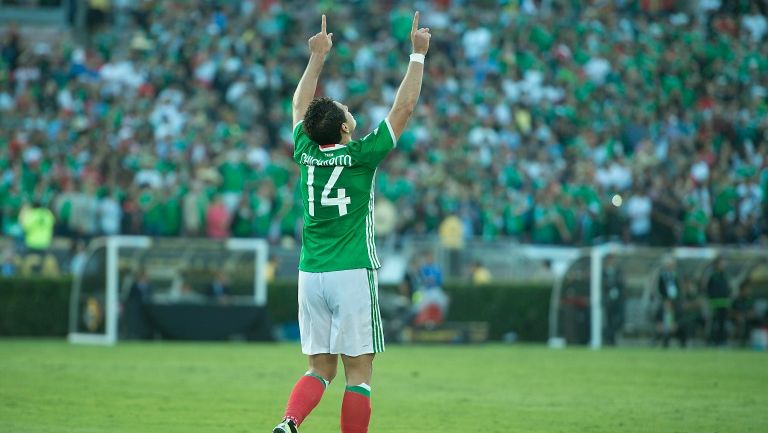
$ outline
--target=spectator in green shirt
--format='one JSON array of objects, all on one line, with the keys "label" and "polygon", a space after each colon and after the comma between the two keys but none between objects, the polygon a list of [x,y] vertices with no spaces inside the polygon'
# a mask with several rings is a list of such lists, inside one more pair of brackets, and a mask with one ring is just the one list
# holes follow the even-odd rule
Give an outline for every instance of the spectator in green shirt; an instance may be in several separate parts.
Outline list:
[{"label": "spectator in green shirt", "polygon": [[25,246],[30,250],[37,251],[43,251],[49,248],[52,242],[55,219],[53,213],[38,202],[34,202],[29,206],[25,206],[21,211],[19,218],[22,227],[24,231]]}]

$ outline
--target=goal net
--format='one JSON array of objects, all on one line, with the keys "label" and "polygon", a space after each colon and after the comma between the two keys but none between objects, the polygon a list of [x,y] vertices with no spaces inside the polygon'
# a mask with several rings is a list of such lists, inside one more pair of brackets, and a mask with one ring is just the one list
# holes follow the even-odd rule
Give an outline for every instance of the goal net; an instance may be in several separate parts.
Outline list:
[{"label": "goal net", "polygon": [[226,288],[226,305],[231,306],[265,306],[267,302],[266,276],[268,256],[268,243],[259,239],[233,239],[218,241],[206,239],[152,238],[140,236],[115,236],[92,240],[84,254],[84,262],[74,276],[70,307],[69,342],[113,345],[127,332],[124,319],[127,301],[133,296],[138,296],[136,287],[139,282],[152,289],[145,300],[154,305],[211,305],[211,286],[217,278]]},{"label": "goal net", "polygon": [[692,340],[706,338],[709,324],[707,297],[707,283],[717,257],[722,258],[730,292],[734,296],[742,285],[749,285],[761,292],[768,281],[768,249],[723,248],[657,248],[616,245],[604,245],[583,250],[572,260],[564,273],[557,278],[552,294],[550,313],[550,345],[556,347],[565,344],[587,344],[597,349],[606,344],[648,344],[658,335],[663,319],[660,315],[661,297],[659,291],[660,274],[665,271],[674,275],[679,296],[692,301],[687,304],[692,320],[696,319]]}]

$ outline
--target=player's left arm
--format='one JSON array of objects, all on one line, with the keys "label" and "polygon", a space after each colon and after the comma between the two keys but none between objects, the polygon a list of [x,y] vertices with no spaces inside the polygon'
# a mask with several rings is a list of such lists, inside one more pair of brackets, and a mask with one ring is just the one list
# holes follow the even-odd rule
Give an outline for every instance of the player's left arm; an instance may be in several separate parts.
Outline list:
[{"label": "player's left arm", "polygon": [[309,105],[313,99],[316,91],[317,83],[324,64],[325,58],[332,46],[332,39],[333,33],[326,33],[326,16],[322,14],[321,31],[313,36],[307,41],[310,49],[310,58],[293,96],[292,103],[293,129],[303,119]]},{"label": "player's left arm", "polygon": [[411,35],[413,51],[406,73],[396,94],[392,107],[387,116],[374,131],[359,141],[350,143],[349,148],[357,159],[372,167],[377,166],[396,145],[398,139],[404,130],[413,113],[420,94],[424,69],[424,57],[428,50],[431,36],[428,28],[418,28],[419,12],[414,13]]},{"label": "player's left arm", "polygon": [[391,109],[387,117],[390,127],[391,125],[395,140],[399,138],[405,129],[413,113],[421,91],[422,81],[424,70],[424,59],[429,47],[431,36],[429,32],[429,28],[419,28],[419,11],[414,14],[412,24],[411,37],[413,52],[405,75],[397,92]]}]

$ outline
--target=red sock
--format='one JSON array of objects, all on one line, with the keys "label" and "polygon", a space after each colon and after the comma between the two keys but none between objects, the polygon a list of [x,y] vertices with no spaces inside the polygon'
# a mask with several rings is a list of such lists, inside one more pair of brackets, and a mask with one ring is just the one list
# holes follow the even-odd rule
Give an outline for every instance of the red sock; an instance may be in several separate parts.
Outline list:
[{"label": "red sock", "polygon": [[341,433],[367,433],[371,414],[370,393],[370,388],[365,384],[355,386],[347,386],[344,396],[341,412]]},{"label": "red sock", "polygon": [[286,407],[285,418],[293,420],[297,428],[320,401],[326,386],[326,381],[319,376],[309,373],[297,381],[292,391]]}]

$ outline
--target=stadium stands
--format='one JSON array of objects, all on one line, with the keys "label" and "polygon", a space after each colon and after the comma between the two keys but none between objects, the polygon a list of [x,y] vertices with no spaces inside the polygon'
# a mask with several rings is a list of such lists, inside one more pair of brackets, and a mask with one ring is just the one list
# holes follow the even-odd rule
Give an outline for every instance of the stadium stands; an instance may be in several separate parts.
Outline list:
[{"label": "stadium stands", "polygon": [[[542,244],[590,245],[607,239],[659,245],[766,244],[768,228],[768,24],[766,7],[708,9],[691,7],[658,12],[610,5],[636,2],[597,2],[600,6],[578,6],[586,2],[499,1],[469,8],[460,0],[423,3],[420,13],[434,35],[419,112],[377,178],[381,219],[393,219],[380,234],[399,236],[434,234],[446,216],[457,215],[466,234],[492,241],[501,237]],[[316,27],[321,5],[263,0],[238,2],[178,1],[137,2],[141,9],[123,9],[106,16],[114,25],[92,27],[84,45],[65,34],[41,39],[14,27],[3,27],[0,69],[0,193],[2,234],[22,238],[19,215],[24,204],[39,202],[55,211],[57,234],[89,237],[106,233],[202,236],[207,234],[296,239],[302,216],[296,190],[297,172],[291,161],[290,98],[307,57],[306,37]],[[346,103],[358,119],[360,136],[385,116],[405,64],[411,9],[396,2],[360,1],[324,10],[335,35],[334,49],[321,81],[322,93]]]}]

